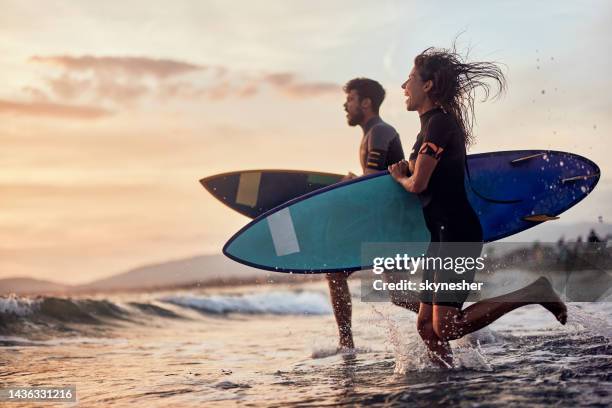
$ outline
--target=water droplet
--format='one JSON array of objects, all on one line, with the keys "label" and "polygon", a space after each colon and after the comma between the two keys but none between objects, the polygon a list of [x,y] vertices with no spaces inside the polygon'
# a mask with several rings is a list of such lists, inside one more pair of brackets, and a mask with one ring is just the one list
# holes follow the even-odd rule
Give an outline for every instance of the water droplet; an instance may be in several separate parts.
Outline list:
[{"label": "water droplet", "polygon": [[559,164],[561,167],[564,166],[564,162],[562,161],[561,160]]},{"label": "water droplet", "polygon": [[585,193],[589,190],[584,186],[581,186],[581,190],[584,194]]},{"label": "water droplet", "polygon": [[536,68],[538,71],[540,68],[539,64]]},{"label": "water droplet", "polygon": [[544,90],[545,89],[541,90],[541,94],[543,95],[547,92]]},{"label": "water droplet", "polygon": [[595,130],[597,129],[597,125],[594,124],[593,127],[594,131]]}]

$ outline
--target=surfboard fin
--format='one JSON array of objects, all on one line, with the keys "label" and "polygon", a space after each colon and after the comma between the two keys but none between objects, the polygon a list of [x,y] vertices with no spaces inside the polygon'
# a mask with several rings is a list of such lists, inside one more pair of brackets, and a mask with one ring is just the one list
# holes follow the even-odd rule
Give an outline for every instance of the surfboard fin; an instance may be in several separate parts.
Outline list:
[{"label": "surfboard fin", "polygon": [[527,221],[536,222],[542,222],[546,221],[559,219],[561,217],[555,216],[550,216],[546,214],[539,214],[535,215],[532,215],[524,217],[523,216],[523,220]]}]

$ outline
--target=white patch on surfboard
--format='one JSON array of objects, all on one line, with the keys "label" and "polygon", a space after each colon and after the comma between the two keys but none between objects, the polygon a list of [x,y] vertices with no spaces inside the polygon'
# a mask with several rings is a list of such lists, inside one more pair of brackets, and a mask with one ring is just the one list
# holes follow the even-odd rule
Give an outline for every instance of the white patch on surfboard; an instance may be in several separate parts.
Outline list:
[{"label": "white patch on surfboard", "polygon": [[275,250],[278,257],[300,252],[300,249],[290,211],[288,207],[274,213],[267,217],[267,221],[272,238]]},{"label": "white patch on surfboard", "polygon": [[239,183],[235,203],[245,205],[252,207],[256,207],[257,203],[261,178],[261,172],[249,172],[240,174]]}]

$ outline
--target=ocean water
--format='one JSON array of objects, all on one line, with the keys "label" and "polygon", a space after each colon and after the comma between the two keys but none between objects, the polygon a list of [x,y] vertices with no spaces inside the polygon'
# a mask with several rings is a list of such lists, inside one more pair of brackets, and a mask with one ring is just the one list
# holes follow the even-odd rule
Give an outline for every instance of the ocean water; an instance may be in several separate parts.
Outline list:
[{"label": "ocean water", "polygon": [[[508,314],[488,328],[452,343],[457,367],[450,369],[434,368],[415,329],[415,314],[387,303],[362,303],[357,296],[353,300],[353,326],[356,350],[350,353],[336,353],[337,333],[324,281],[299,285],[265,285],[183,292],[114,294],[77,298],[0,296],[0,387],[48,386],[53,387],[76,385],[77,403],[44,403],[45,407],[85,406],[90,407],[141,406],[151,407],[254,406],[331,406],[368,404],[382,406],[605,406],[612,406],[612,303],[569,303],[569,323],[562,327],[549,312],[536,305],[525,307]],[[4,404],[8,406],[41,406],[41,403]],[[357,294],[358,282],[352,282],[353,293]]]}]

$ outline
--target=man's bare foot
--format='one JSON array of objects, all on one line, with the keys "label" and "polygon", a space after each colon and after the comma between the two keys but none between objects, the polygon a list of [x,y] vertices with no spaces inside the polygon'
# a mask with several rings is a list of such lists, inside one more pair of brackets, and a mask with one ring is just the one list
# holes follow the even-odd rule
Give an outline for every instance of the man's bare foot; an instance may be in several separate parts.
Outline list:
[{"label": "man's bare foot", "polygon": [[545,277],[540,277],[533,285],[537,290],[537,295],[542,301],[538,303],[551,312],[562,325],[565,325],[567,320],[567,308],[554,290],[549,280]]},{"label": "man's bare foot", "polygon": [[355,348],[352,336],[342,336],[340,339],[338,347],[338,351],[345,351],[350,350]]}]

